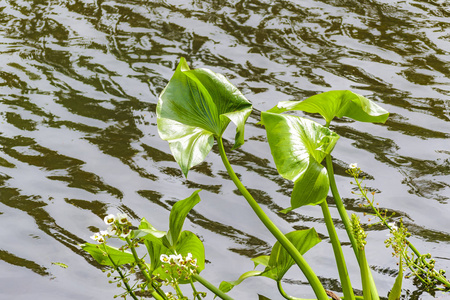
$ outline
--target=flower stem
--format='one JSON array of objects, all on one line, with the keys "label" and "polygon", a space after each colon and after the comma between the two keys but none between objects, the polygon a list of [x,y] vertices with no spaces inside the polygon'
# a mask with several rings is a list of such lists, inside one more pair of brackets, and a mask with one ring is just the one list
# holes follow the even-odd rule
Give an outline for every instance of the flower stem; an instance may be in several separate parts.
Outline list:
[{"label": "flower stem", "polygon": [[[338,191],[335,179],[331,156],[329,153],[326,157],[326,166],[329,180],[330,184],[330,188],[337,208],[340,216],[345,228],[353,249],[358,262],[360,262],[360,258],[359,254],[356,240],[352,233],[352,228],[349,216],[345,208],[342,200]],[[372,297],[373,300],[378,300],[379,297],[375,283],[371,271],[369,274]],[[366,262],[366,267],[369,268],[367,261]]]},{"label": "flower stem", "polygon": [[338,238],[331,216],[326,200],[324,200],[321,204],[322,211],[333,249],[337,265],[343,291],[344,296],[348,299],[355,299],[349,276],[341,246],[341,244]]},{"label": "flower stem", "polygon": [[196,297],[199,300],[201,300],[200,294],[197,291],[193,282],[192,278],[191,277],[190,284],[193,291],[194,300]]},{"label": "flower stem", "polygon": [[212,292],[217,296],[222,299],[225,300],[233,300],[233,298],[232,298],[225,293],[223,292],[198,274],[193,274],[192,277]]},{"label": "flower stem", "polygon": [[113,266],[118,273],[122,281],[123,282],[128,293],[134,300],[138,300],[134,292],[130,286],[129,285],[125,277],[119,267],[113,260],[112,258],[106,250],[106,247],[104,247],[104,250],[107,255],[109,260],[110,260],[113,265]]},{"label": "flower stem", "polygon": [[258,217],[266,227],[287,251],[305,275],[319,300],[329,299],[323,286],[316,275],[301,254],[272,221],[265,213],[238,178],[231,166],[227,158],[221,137],[216,137],[221,158],[228,173],[234,183]]},{"label": "flower stem", "polygon": [[133,245],[131,241],[127,236],[125,239],[130,248],[136,263],[144,276],[146,280],[146,282],[150,283],[153,289],[153,291],[151,291],[152,295],[155,299],[166,300],[167,298],[162,290],[158,287],[154,285],[153,280],[146,270],[146,266],[144,265],[143,264],[141,260],[138,256],[134,246]]},{"label": "flower stem", "polygon": [[[364,199],[368,202],[372,209],[375,213],[379,220],[388,228],[390,232],[394,231],[386,220],[380,213],[378,209],[373,205],[373,201],[370,200],[367,194],[366,189],[361,186],[361,183],[355,175],[354,177],[355,181]],[[433,273],[436,279],[444,285],[447,289],[450,288],[450,282],[441,274],[433,268],[429,268]],[[402,252],[401,254],[407,263],[410,269],[416,276],[420,280],[425,283],[426,283],[416,271],[410,266],[415,263],[411,261],[406,253]],[[418,257],[424,257],[415,247],[410,241],[406,239],[406,243],[413,253]],[[425,270],[421,270],[425,272]]]}]

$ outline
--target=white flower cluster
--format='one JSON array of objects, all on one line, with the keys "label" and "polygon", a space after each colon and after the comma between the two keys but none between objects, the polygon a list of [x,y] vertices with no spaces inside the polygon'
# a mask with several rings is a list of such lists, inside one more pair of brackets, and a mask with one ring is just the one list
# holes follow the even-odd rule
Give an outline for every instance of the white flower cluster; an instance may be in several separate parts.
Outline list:
[{"label": "white flower cluster", "polygon": [[170,255],[162,254],[160,257],[161,262],[179,266],[181,267],[186,266],[192,266],[196,268],[197,266],[197,259],[192,258],[192,254],[188,253],[186,257],[184,259],[181,254],[175,255]]},{"label": "white flower cluster", "polygon": [[357,167],[357,163],[351,163],[349,166],[350,169],[357,169],[358,165]]},{"label": "white flower cluster", "polygon": [[90,237],[92,239],[100,243],[105,243],[106,239],[113,236],[125,238],[132,232],[130,228],[131,224],[127,215],[122,213],[117,213],[117,215],[111,214],[107,215],[104,219],[105,224],[110,226],[106,230],[102,230],[98,233],[96,233]]},{"label": "white flower cluster", "polygon": [[167,270],[165,272],[171,275],[171,279],[166,284],[173,284],[177,282],[181,278],[186,280],[193,274],[197,272],[198,265],[197,264],[197,259],[193,258],[191,253],[188,253],[185,258],[181,254],[175,255],[170,255],[162,254],[160,257],[161,262],[163,262],[162,268]]}]

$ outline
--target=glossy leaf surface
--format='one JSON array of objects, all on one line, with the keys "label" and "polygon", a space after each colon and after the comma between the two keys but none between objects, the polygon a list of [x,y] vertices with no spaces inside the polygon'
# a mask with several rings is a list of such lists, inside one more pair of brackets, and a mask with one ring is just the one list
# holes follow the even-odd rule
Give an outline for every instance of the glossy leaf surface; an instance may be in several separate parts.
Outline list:
[{"label": "glossy leaf surface", "polygon": [[329,183],[326,169],[320,164],[327,154],[331,152],[339,138],[337,134],[331,131],[327,128],[317,123],[307,119],[294,116],[263,112],[262,115],[262,122],[265,126],[268,140],[274,160],[280,175],[287,179],[294,181],[295,183],[291,198],[291,206],[286,211],[305,205],[314,205],[323,201],[326,197],[329,187]]},{"label": "glossy leaf surface", "polygon": [[190,70],[184,58],[182,58],[173,76],[160,95],[157,107],[157,115],[158,131],[162,139],[168,140],[173,155],[186,177],[190,168],[203,161],[211,149],[214,141],[214,136],[221,137],[227,126],[231,120],[237,127],[234,148],[238,147],[244,143],[244,125],[252,109],[251,104],[236,87],[231,84],[223,75],[215,73],[207,69],[198,69]]},{"label": "glossy leaf surface", "polygon": [[279,102],[277,106],[268,111],[270,112],[279,113],[292,110],[299,110],[311,113],[320,113],[324,119],[329,122],[336,117],[340,118],[345,116],[358,121],[384,123],[390,114],[384,109],[372,101],[360,95],[348,90],[334,90],[315,95],[302,101],[285,101]]}]

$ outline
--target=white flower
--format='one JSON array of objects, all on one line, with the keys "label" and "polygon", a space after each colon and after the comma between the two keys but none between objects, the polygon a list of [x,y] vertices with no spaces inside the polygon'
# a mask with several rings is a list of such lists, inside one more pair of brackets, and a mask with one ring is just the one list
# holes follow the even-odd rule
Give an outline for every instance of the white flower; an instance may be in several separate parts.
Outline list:
[{"label": "white flower", "polygon": [[104,231],[100,231],[100,235],[104,237],[109,235],[109,232],[106,230],[102,230]]},{"label": "white flower", "polygon": [[96,233],[90,237],[92,239],[100,243],[104,243],[105,241],[105,240],[102,234],[100,233]]},{"label": "white flower", "polygon": [[127,224],[128,222],[128,216],[125,214],[121,213],[117,213],[117,218],[119,223],[122,224]]},{"label": "white flower", "polygon": [[170,258],[172,262],[178,265],[182,265],[184,262],[183,258],[181,254],[177,254],[179,255],[170,255]]},{"label": "white flower", "polygon": [[115,221],[116,219],[114,215],[112,214],[107,215],[104,219],[104,223],[105,221],[106,225],[112,225]]},{"label": "white flower", "polygon": [[123,228],[122,231],[121,237],[124,238],[125,238],[131,233],[131,229],[127,227],[125,228]]},{"label": "white flower", "polygon": [[350,169],[356,169],[357,167],[357,163],[351,163],[349,166]]},{"label": "white flower", "polygon": [[397,224],[396,226],[395,222],[390,222],[392,223],[388,223],[389,226],[392,231],[397,231],[398,229]]},{"label": "white flower", "polygon": [[112,236],[117,234],[117,228],[114,226],[109,226],[106,231],[108,235]]},{"label": "white flower", "polygon": [[167,254],[162,254],[160,257],[161,262],[165,263],[169,263],[170,259],[169,256],[165,255]]}]

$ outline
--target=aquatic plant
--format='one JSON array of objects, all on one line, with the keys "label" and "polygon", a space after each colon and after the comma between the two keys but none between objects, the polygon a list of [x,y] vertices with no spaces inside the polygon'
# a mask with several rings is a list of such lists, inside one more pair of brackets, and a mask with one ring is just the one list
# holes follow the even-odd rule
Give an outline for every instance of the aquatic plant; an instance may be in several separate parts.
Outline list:
[{"label": "aquatic plant", "polygon": [[[265,213],[239,179],[228,160],[221,136],[231,121],[236,125],[234,150],[243,144],[245,123],[252,110],[252,104],[223,76],[206,69],[191,70],[183,57],[160,97],[156,108],[159,137],[169,142],[173,156],[187,178],[189,169],[203,161],[216,141],[224,166],[235,185],[264,225],[277,240],[270,254],[253,258],[255,267],[261,265],[265,269],[248,271],[234,281],[222,282],[217,289],[199,274],[204,268],[205,256],[203,244],[194,233],[181,230],[188,212],[200,201],[198,190],[187,198],[176,203],[171,210],[167,232],[157,230],[144,218],[136,230],[124,215],[107,215],[104,221],[110,227],[91,236],[98,244],[85,243],[81,246],[99,263],[109,267],[113,281],[126,290],[118,296],[137,298],[147,292],[156,299],[189,299],[179,286],[189,284],[192,289],[192,299],[203,299],[206,293],[197,291],[196,281],[222,299],[232,299],[226,293],[249,277],[264,276],[274,280],[281,295],[287,299],[299,299],[285,293],[281,284],[283,277],[292,266],[297,265],[305,276],[318,299],[339,299],[334,292],[326,290],[303,255],[321,241],[314,228],[283,233]],[[290,205],[283,213],[309,205],[320,205],[331,242],[345,299],[361,299],[354,293],[341,247],[326,199],[330,190],[359,264],[364,299],[375,300],[380,298],[365,255],[366,235],[359,219],[354,215],[350,218],[340,197],[334,176],[331,154],[340,136],[328,128],[334,118],[346,117],[357,121],[385,123],[389,115],[387,111],[365,97],[347,90],[337,90],[315,95],[302,101],[283,101],[273,108],[261,114],[261,125],[265,127],[267,138],[276,167],[282,177],[294,182]],[[356,164],[351,164],[347,172],[354,177],[360,193],[381,223],[388,227],[392,235],[385,243],[394,249],[394,255],[399,257],[399,274],[389,295],[389,300],[400,299],[404,267],[408,267],[411,271],[430,291],[437,290],[450,291],[450,285],[443,272],[434,269],[434,261],[427,255],[420,254],[408,240],[408,233],[401,222],[397,227],[388,222],[387,214],[379,211],[367,195],[368,190],[362,186],[359,177],[361,171]],[[325,120],[325,126],[305,118],[283,113],[296,110],[320,114]],[[124,242],[120,248],[109,247],[108,242],[112,237]],[[138,271],[142,275],[131,285],[130,275]],[[137,249],[141,245],[146,245],[147,253],[139,255]],[[173,290],[167,293],[163,290],[169,285]]]}]

